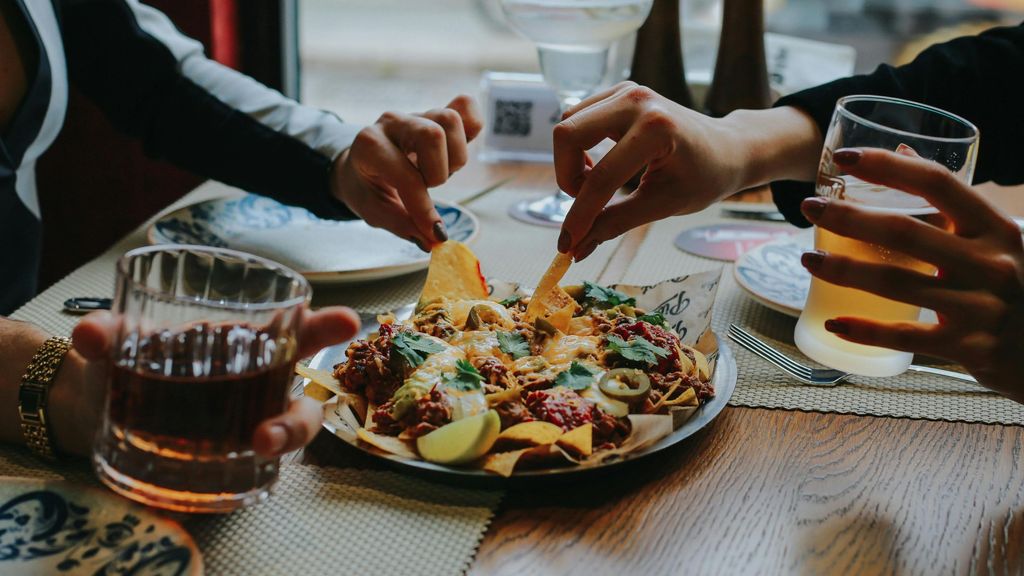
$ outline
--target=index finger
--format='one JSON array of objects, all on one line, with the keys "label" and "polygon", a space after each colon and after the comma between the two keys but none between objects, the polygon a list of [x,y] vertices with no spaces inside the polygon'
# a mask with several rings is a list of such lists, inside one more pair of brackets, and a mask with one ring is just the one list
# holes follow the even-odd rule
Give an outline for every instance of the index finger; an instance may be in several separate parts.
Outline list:
[{"label": "index finger", "polygon": [[662,155],[665,148],[665,133],[657,130],[649,130],[645,121],[633,127],[594,167],[587,172],[579,193],[568,213],[562,227],[563,233],[568,234],[570,239],[570,245],[575,249],[591,229],[595,220],[618,189],[653,160]]},{"label": "index finger", "polygon": [[574,197],[579,193],[590,167],[587,163],[586,151],[592,148],[606,138],[618,141],[631,129],[641,109],[635,106],[635,99],[613,97],[600,102],[571,116],[560,122],[553,128],[553,147],[556,181],[561,190]]},{"label": "index finger", "polygon": [[959,179],[943,165],[934,161],[881,149],[865,148],[838,149],[833,155],[833,159],[846,173],[872,183],[904,191],[921,197],[952,219],[958,232],[969,235],[990,228],[995,221],[1003,221],[999,210],[985,198]]}]

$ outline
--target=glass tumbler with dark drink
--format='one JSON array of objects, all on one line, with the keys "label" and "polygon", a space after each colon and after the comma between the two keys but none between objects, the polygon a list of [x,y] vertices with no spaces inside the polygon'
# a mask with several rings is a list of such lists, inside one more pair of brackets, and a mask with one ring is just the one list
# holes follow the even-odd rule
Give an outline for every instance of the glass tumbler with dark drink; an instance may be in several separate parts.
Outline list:
[{"label": "glass tumbler with dark drink", "polygon": [[112,359],[109,389],[103,423],[94,448],[94,463],[100,479],[115,491],[146,504],[185,512],[225,512],[265,499],[278,473],[278,461],[255,455],[252,445],[254,431],[261,421],[284,412],[296,353],[296,333],[302,312],[310,296],[310,286],[300,274],[271,261],[233,250],[174,245],[143,248],[129,252],[118,263],[116,292],[113,309],[122,321]]}]

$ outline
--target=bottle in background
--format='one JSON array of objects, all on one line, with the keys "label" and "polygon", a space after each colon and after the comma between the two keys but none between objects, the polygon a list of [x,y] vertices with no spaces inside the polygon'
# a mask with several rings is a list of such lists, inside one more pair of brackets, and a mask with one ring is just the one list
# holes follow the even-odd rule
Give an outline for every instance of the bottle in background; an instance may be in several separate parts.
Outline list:
[{"label": "bottle in background", "polygon": [[736,109],[765,109],[771,104],[764,41],[764,12],[762,0],[724,0],[722,30],[712,83],[704,105],[705,112],[710,116],[721,117]]},{"label": "bottle in background", "polygon": [[680,29],[680,0],[655,0],[650,15],[638,32],[631,70],[630,80],[650,88],[667,98],[681,105],[693,108],[693,99],[685,78]]}]

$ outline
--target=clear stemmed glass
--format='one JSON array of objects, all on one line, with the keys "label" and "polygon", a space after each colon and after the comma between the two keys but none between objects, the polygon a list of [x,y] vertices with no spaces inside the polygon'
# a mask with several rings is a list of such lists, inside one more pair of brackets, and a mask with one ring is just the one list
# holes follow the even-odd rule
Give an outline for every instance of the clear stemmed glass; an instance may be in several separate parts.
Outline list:
[{"label": "clear stemmed glass", "polygon": [[[609,52],[615,43],[632,34],[641,26],[649,14],[653,0],[500,0],[503,10],[511,26],[537,45],[540,66],[546,82],[555,90],[563,112],[581,101],[596,90],[608,76]],[[525,214],[528,220],[535,223],[556,226],[563,222],[573,200],[569,195],[559,191],[554,194],[517,203],[513,208],[513,214]]]}]

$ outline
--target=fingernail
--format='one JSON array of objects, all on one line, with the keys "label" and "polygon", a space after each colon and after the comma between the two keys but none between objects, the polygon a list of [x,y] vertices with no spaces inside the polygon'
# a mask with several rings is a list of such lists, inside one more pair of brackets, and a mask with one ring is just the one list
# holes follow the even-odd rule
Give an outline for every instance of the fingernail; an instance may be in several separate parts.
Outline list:
[{"label": "fingernail", "polygon": [[433,227],[433,231],[435,238],[438,242],[444,242],[448,240],[448,235],[444,226],[441,221],[436,221]]},{"label": "fingernail", "polygon": [[829,201],[827,198],[815,196],[805,199],[801,204],[801,209],[804,214],[809,220],[814,221],[820,217],[828,205]]},{"label": "fingernail", "polygon": [[430,252],[430,250],[424,247],[422,243],[417,237],[413,236],[409,236],[408,239],[409,241],[414,243],[421,251],[426,252]]},{"label": "fingernail", "polygon": [[852,148],[847,148],[845,149],[841,149],[833,153],[833,161],[838,164],[846,166],[855,165],[861,158],[863,153],[860,149]]},{"label": "fingernail", "polygon": [[580,262],[591,254],[596,249],[600,242],[594,241],[590,241],[583,246],[580,250],[576,251],[574,260],[575,259],[576,262]]},{"label": "fingernail", "polygon": [[830,319],[825,321],[824,327],[829,332],[836,334],[843,335],[848,334],[849,330],[849,325],[844,321],[836,319]]},{"label": "fingernail", "polygon": [[814,250],[812,251],[804,252],[801,257],[801,262],[804,267],[812,271],[818,269],[822,262],[826,254],[822,251]]},{"label": "fingernail", "polygon": [[269,431],[270,441],[269,446],[270,452],[276,454],[284,450],[288,439],[288,434],[286,428],[281,425],[273,425]]},{"label": "fingernail", "polygon": [[560,234],[558,239],[557,248],[558,252],[563,253],[568,253],[571,247],[571,237],[567,230],[563,229]]}]

